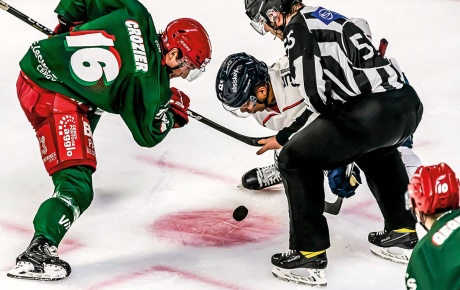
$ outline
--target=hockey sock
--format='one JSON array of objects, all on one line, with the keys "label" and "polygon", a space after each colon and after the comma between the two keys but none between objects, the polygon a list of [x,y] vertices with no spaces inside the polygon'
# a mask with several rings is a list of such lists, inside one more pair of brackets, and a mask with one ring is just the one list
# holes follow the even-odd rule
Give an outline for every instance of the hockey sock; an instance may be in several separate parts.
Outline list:
[{"label": "hockey sock", "polygon": [[51,198],[42,203],[36,214],[33,222],[35,231],[34,237],[42,238],[46,238],[52,246],[58,246],[64,236],[74,220],[73,212],[60,200],[56,198]]},{"label": "hockey sock", "polygon": [[305,251],[300,251],[300,253],[304,255],[305,258],[311,258],[321,254],[327,251],[325,250],[320,251],[311,252]]}]

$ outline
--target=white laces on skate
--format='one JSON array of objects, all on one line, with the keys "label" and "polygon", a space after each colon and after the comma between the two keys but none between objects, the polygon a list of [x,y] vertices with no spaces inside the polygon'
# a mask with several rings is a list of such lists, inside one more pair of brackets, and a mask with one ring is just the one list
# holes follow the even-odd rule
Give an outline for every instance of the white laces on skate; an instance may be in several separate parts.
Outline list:
[{"label": "white laces on skate", "polygon": [[293,253],[294,255],[295,250],[290,250],[286,252],[281,254],[282,257],[287,257],[292,255]]},{"label": "white laces on skate", "polygon": [[269,165],[271,166],[260,167],[262,168],[257,168],[257,177],[260,185],[264,187],[266,187],[277,183],[282,179],[278,170],[276,170],[275,165]]},{"label": "white laces on skate", "polygon": [[45,244],[41,245],[38,246],[37,250],[31,250],[38,254],[42,255],[45,254],[54,257],[58,257],[58,252],[57,247],[53,246],[49,246],[46,242]]},{"label": "white laces on skate", "polygon": [[49,255],[54,257],[58,257],[58,252],[57,247],[53,246],[49,246],[45,248],[45,250],[48,254]]}]

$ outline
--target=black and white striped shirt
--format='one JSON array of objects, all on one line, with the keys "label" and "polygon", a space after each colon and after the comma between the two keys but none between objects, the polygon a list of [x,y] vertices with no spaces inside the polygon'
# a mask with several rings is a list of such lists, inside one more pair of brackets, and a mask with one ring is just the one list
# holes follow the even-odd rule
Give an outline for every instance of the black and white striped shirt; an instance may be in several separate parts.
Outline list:
[{"label": "black and white striped shirt", "polygon": [[306,6],[292,17],[284,32],[284,44],[289,60],[291,73],[296,83],[300,85],[300,90],[311,111],[322,113],[329,112],[332,99],[345,102],[348,98],[366,93],[376,93],[399,89],[403,87],[404,81],[402,72],[387,59],[382,57],[365,35],[363,31],[345,17],[337,13],[321,7],[314,7]]}]

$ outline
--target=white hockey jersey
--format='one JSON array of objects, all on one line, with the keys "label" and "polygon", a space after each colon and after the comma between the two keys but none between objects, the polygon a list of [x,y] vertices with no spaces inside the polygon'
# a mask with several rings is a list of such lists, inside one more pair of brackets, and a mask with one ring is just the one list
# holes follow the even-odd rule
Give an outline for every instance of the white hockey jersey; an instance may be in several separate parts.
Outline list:
[{"label": "white hockey jersey", "polygon": [[276,101],[276,106],[267,107],[264,111],[254,113],[253,116],[261,125],[275,131],[278,131],[291,125],[307,108],[306,104],[298,88],[298,85],[294,84],[293,80],[291,77],[288,58],[284,56],[275,63],[269,68],[269,75]]}]

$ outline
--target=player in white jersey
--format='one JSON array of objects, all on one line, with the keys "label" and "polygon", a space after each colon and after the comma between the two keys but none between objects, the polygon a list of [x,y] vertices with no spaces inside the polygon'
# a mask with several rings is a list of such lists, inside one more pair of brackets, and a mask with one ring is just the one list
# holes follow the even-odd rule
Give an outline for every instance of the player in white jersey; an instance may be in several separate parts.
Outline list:
[{"label": "player in white jersey", "polygon": [[[289,68],[288,58],[284,56],[268,68],[266,64],[245,53],[237,53],[229,56],[223,63],[218,73],[216,83],[217,95],[227,110],[237,116],[244,117],[251,115],[263,126],[277,132],[279,137],[287,140],[301,128],[316,118],[319,114],[309,111],[299,90],[292,79]],[[359,170],[356,166],[347,174],[345,166],[327,172],[332,192],[342,197],[351,197],[360,183]],[[262,189],[277,184],[281,183],[281,177],[275,163],[270,166],[255,168],[243,175],[242,180],[243,187],[254,190]],[[251,83],[255,85],[254,95],[251,89],[247,90],[246,86]]]}]

